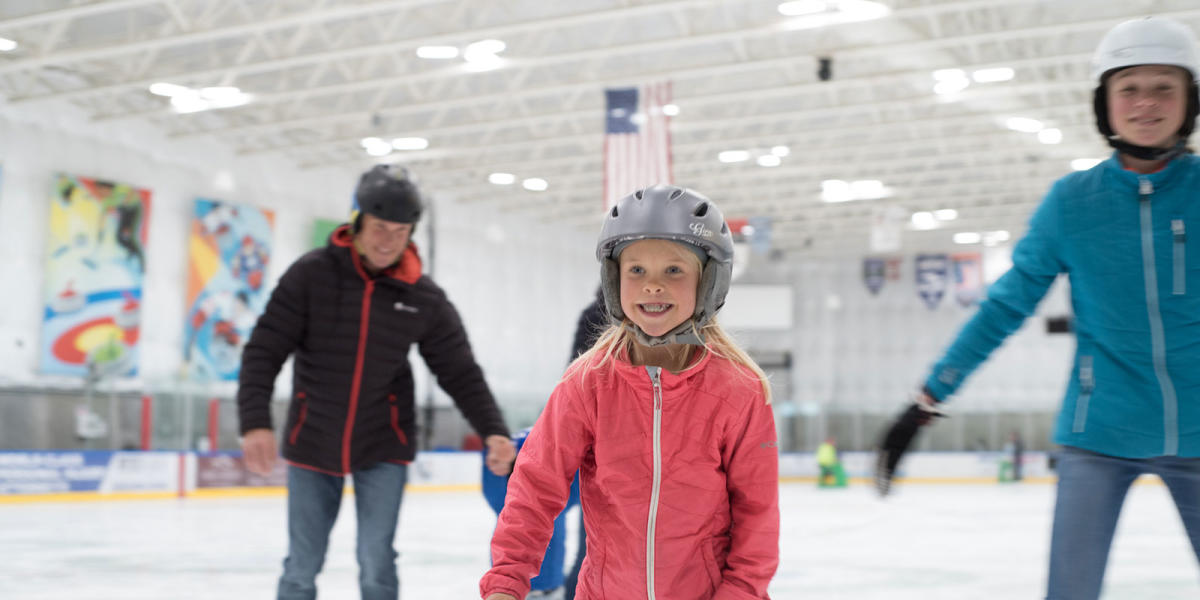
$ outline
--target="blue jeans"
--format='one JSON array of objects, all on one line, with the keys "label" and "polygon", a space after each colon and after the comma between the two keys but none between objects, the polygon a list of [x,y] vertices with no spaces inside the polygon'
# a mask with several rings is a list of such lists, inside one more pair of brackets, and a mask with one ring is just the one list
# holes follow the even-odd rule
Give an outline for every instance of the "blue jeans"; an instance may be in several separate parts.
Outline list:
[{"label": "blue jeans", "polygon": [[[345,477],[326,474],[295,466],[288,466],[288,524],[289,546],[278,588],[278,600],[313,600],[317,594],[315,580],[324,563],[330,534],[339,511]],[[407,472],[407,465],[384,462],[352,473],[357,519],[357,542],[356,555],[360,570],[359,580],[362,600],[396,600],[400,594],[396,563],[397,554],[393,545]]]},{"label": "blue jeans", "polygon": [[1158,474],[1171,493],[1194,551],[1200,560],[1200,458],[1160,457],[1145,459],[1129,459],[1109,456],[1071,447],[1064,447],[1059,454],[1056,468],[1058,472],[1057,497],[1053,524],[1047,600],[1096,600],[1100,595],[1102,581],[1118,517],[1130,485],[1142,473]]}]

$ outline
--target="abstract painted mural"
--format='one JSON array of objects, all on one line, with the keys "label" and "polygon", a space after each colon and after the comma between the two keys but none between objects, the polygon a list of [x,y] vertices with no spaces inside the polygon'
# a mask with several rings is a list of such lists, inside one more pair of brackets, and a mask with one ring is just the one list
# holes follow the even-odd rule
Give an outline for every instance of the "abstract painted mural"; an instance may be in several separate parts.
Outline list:
[{"label": "abstract painted mural", "polygon": [[266,287],[266,271],[270,258],[274,215],[272,211],[244,205],[236,205],[208,199],[197,199],[188,241],[189,250],[184,347],[184,362],[190,379],[202,381],[236,380],[239,372],[241,351],[266,303],[269,291]]},{"label": "abstract painted mural", "polygon": [[145,269],[145,246],[151,206],[151,191],[126,184],[58,173],[54,180],[49,217],[44,293],[45,304],[39,366],[43,373],[95,377],[132,376],[137,374],[142,285]]}]

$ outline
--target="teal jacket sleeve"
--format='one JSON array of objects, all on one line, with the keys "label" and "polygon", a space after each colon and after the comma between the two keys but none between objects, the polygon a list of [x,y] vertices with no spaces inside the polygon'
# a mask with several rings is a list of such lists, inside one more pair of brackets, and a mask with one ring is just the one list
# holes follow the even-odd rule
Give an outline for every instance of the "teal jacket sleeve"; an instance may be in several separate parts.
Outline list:
[{"label": "teal jacket sleeve", "polygon": [[1063,231],[1061,218],[1064,195],[1065,180],[1060,180],[1052,188],[1031,218],[1028,232],[1014,247],[1011,269],[987,289],[987,299],[981,303],[977,312],[960,331],[940,360],[936,362],[925,382],[925,390],[937,400],[944,401],[957,390],[964,381],[1008,336],[1019,328],[1027,317],[1031,316],[1059,273],[1066,269],[1062,258]]}]

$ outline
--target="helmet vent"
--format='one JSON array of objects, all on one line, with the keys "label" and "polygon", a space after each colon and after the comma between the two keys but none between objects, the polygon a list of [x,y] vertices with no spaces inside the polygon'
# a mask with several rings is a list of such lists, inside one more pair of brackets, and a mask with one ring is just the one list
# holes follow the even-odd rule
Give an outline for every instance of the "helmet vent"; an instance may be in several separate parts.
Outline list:
[{"label": "helmet vent", "polygon": [[727,233],[728,229],[727,225],[728,224],[723,221],[722,223],[721,234],[723,234]]},{"label": "helmet vent", "polygon": [[693,216],[698,217],[703,217],[707,214],[709,206],[708,202],[702,202],[695,208],[693,212]]},{"label": "helmet vent", "polygon": [[678,188],[676,188],[671,194],[668,199],[675,199],[683,195],[683,190]]},{"label": "helmet vent", "polygon": [[614,205],[611,210],[610,216],[613,218],[617,218],[619,215],[618,211],[618,207]]},{"label": "helmet vent", "polygon": [[640,189],[635,192],[635,197],[639,200],[643,199],[644,191],[643,189]]}]

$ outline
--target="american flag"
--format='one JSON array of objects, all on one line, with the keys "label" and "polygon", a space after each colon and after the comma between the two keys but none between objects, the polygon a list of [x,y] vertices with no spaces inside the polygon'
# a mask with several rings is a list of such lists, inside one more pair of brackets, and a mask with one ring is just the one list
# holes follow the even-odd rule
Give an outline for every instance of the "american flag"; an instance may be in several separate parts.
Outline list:
[{"label": "american flag", "polygon": [[669,117],[662,108],[671,103],[671,87],[669,82],[660,82],[633,88],[606,89],[606,119],[604,149],[604,195],[605,209],[612,207],[621,198],[638,189],[658,183],[672,183],[669,125]]}]

